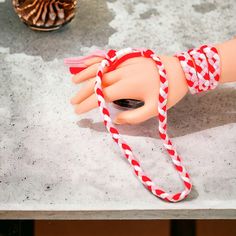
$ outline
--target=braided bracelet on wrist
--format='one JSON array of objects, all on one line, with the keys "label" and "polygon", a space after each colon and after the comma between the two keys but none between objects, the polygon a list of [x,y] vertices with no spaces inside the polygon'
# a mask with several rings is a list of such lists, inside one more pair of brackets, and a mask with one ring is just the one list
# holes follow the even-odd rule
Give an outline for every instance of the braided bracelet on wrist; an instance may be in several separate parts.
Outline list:
[{"label": "braided bracelet on wrist", "polygon": [[[167,134],[167,111],[168,87],[168,82],[164,66],[159,57],[152,51],[148,49],[137,49],[127,48],[119,51],[111,50],[106,54],[99,67],[97,72],[94,90],[97,96],[99,108],[104,121],[105,126],[115,142],[117,143],[125,157],[133,168],[135,174],[146,188],[157,197],[170,202],[177,202],[182,200],[187,197],[191,190],[192,184],[188,173],[182,163],[181,157],[180,157]],[[159,134],[170,157],[183,182],[184,190],[175,194],[168,193],[151,180],[142,168],[138,160],[134,154],[130,146],[125,142],[112,122],[108,108],[107,108],[102,89],[102,80],[105,67],[110,70],[114,69],[121,63],[127,59],[141,56],[153,59],[156,64],[159,73],[160,83],[159,94],[157,94],[158,100],[158,114],[157,118],[159,119]],[[192,94],[208,90],[213,89],[217,86],[220,76],[220,58],[215,47],[204,45],[201,47],[182,52],[175,55],[179,60],[185,75],[189,89]]]}]

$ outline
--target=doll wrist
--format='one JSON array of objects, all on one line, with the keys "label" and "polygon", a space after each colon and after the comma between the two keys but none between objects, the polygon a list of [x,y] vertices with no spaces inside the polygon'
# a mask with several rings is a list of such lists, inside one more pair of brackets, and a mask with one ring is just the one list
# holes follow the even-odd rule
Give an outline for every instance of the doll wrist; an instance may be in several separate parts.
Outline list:
[{"label": "doll wrist", "polygon": [[181,100],[188,92],[188,87],[184,73],[178,60],[176,57],[172,56],[161,55],[160,57],[166,70],[167,78],[169,82],[169,91],[167,105],[167,109],[171,108],[173,106]]}]

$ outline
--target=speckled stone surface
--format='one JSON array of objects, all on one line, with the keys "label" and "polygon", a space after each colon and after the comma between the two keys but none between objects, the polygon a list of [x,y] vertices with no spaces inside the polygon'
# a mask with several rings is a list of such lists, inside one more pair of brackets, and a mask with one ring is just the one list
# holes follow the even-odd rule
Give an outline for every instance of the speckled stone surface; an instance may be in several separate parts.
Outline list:
[{"label": "speckled stone surface", "polygon": [[[163,1],[146,0],[126,1],[81,0],[77,14],[73,22],[60,31],[49,33],[33,32],[18,20],[11,7],[11,1],[0,0],[0,155],[0,218],[103,219],[138,219],[173,218],[236,218],[236,84],[232,83],[224,86],[220,85],[216,90],[195,96],[189,95],[168,112],[169,133],[191,175],[194,186],[193,191],[186,201],[175,204],[163,202],[148,192],[133,174],[131,168],[105,129],[98,108],[79,116],[75,115],[69,103],[70,98],[79,88],[70,83],[70,76],[63,64],[63,57],[83,55],[97,48],[150,47],[161,53],[171,53],[204,43],[213,43],[229,39],[236,35],[236,5],[234,0],[220,1]],[[169,191],[181,190],[182,185],[170,162],[158,136],[156,119],[154,118],[139,125],[131,126],[119,126],[120,131],[126,141],[131,145],[147,173],[163,187]],[[119,111],[110,103],[112,116]]]}]

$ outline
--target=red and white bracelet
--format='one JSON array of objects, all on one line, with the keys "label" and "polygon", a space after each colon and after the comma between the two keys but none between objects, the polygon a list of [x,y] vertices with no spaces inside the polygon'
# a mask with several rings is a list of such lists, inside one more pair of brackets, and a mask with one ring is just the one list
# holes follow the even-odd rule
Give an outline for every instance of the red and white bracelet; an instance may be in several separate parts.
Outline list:
[{"label": "red and white bracelet", "polygon": [[[108,131],[112,136],[113,140],[117,143],[132,167],[135,173],[146,188],[152,192],[156,196],[170,202],[177,202],[187,197],[191,190],[192,186],[189,175],[183,165],[181,159],[167,134],[167,111],[166,107],[168,95],[168,82],[165,69],[160,59],[153,51],[144,48],[134,49],[129,48],[118,51],[110,50],[107,54],[105,51],[97,50],[92,54],[85,57],[75,58],[69,58],[65,59],[65,63],[69,66],[71,74],[76,74],[78,73],[86,68],[84,61],[92,57],[97,56],[104,58],[101,63],[97,73],[94,90],[97,96],[99,108],[101,112],[106,127]],[[160,87],[158,97],[158,109],[159,129],[159,134],[170,157],[184,184],[184,191],[173,194],[167,193],[151,180],[142,169],[138,160],[135,156],[130,147],[123,139],[114,125],[113,125],[108,108],[107,108],[102,90],[102,79],[105,66],[109,71],[113,70],[121,63],[130,58],[139,57],[141,56],[153,59],[156,63],[160,78]],[[193,94],[208,90],[213,89],[217,86],[220,76],[220,59],[216,47],[205,45],[203,45],[198,48],[191,49],[186,52],[177,53],[175,55],[179,60],[185,75],[190,92]]]},{"label": "red and white bracelet", "polygon": [[191,49],[186,52],[182,52],[175,55],[179,60],[183,69],[188,85],[190,92],[193,94],[203,91],[214,89],[218,84],[219,79],[220,75],[220,58],[216,48],[211,46],[203,45],[195,49]]},{"label": "red and white bracelet", "polygon": [[[137,49],[128,48],[117,51],[115,50],[110,50],[102,61],[97,72],[94,90],[97,96],[99,108],[104,121],[105,126],[115,142],[117,143],[127,160],[133,168],[135,174],[146,188],[156,196],[164,200],[171,202],[177,202],[182,200],[187,197],[191,190],[192,184],[188,173],[182,163],[181,157],[180,157],[167,134],[167,109],[166,107],[168,95],[168,82],[165,69],[159,57],[152,51],[148,49]],[[168,193],[153,182],[143,170],[138,160],[134,154],[130,146],[125,142],[112,122],[108,108],[107,108],[102,89],[102,81],[104,70],[107,66],[108,70],[114,69],[121,63],[127,59],[141,56],[150,58],[155,61],[160,77],[160,87],[158,97],[158,108],[159,130],[159,134],[170,157],[183,182],[184,190],[175,194]],[[188,52],[182,52],[175,55],[179,60],[184,71],[190,92],[194,94],[203,91],[213,89],[217,86],[220,76],[220,59],[216,48],[204,45],[198,48],[189,50]]]}]

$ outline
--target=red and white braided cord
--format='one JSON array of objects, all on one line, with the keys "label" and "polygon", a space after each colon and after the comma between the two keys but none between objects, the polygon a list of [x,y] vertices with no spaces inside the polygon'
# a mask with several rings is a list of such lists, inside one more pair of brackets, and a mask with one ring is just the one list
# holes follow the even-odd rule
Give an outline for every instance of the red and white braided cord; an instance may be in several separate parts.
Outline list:
[{"label": "red and white braided cord", "polygon": [[[97,96],[99,108],[103,118],[105,126],[115,142],[116,142],[133,168],[134,172],[146,188],[156,196],[164,200],[171,202],[177,202],[187,197],[191,190],[192,186],[190,179],[190,177],[182,163],[181,159],[167,134],[167,107],[166,107],[168,95],[168,82],[165,69],[160,59],[153,51],[146,49],[134,49],[129,48],[118,51],[111,50],[107,53],[106,57],[101,63],[97,72],[96,80],[94,90]],[[158,108],[159,130],[159,134],[170,157],[184,184],[184,190],[180,192],[172,194],[173,193],[168,193],[152,181],[150,177],[145,173],[130,147],[121,136],[116,128],[113,124],[104,97],[102,90],[102,79],[104,71],[104,68],[113,69],[123,61],[133,57],[139,57],[143,56],[154,60],[158,69],[160,78],[160,86],[158,98]],[[196,71],[193,71],[194,63],[189,66],[189,63],[192,57],[188,54],[182,53],[176,57],[179,58],[185,74],[189,76],[187,79],[190,91],[201,91],[199,88],[199,78],[192,75],[197,75]],[[211,71],[211,75],[207,81],[211,80],[207,89],[213,88],[213,84],[215,86],[213,77],[219,77],[218,58],[209,51],[208,48],[203,48],[208,56],[208,63],[216,69]],[[199,65],[200,67],[204,69],[201,75],[201,80],[204,82],[202,78],[208,77],[203,74],[208,72],[205,69]],[[202,65],[206,66],[206,59],[204,63],[199,59]],[[202,83],[204,89],[205,83]],[[197,57],[202,59],[202,56]]]},{"label": "red and white braided cord", "polygon": [[219,79],[220,75],[220,59],[216,48],[208,45],[203,45],[198,48],[191,49],[186,52],[177,53],[175,56],[178,58],[184,71],[189,88],[190,92],[193,94],[203,91],[214,89],[218,84]]}]

